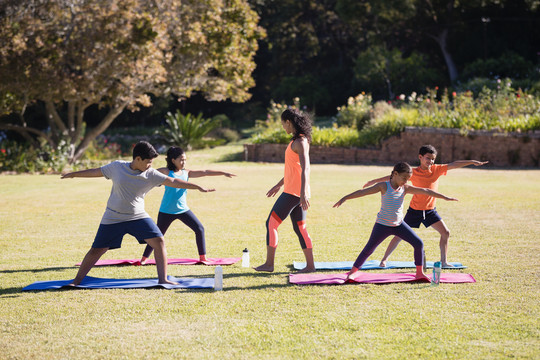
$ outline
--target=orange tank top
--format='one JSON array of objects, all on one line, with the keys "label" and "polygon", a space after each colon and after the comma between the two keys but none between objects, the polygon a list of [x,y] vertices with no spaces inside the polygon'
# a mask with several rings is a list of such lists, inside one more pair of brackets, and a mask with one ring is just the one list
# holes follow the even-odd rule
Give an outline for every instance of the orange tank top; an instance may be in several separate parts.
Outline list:
[{"label": "orange tank top", "polygon": [[[287,147],[285,153],[284,183],[284,192],[295,196],[300,197],[301,189],[301,178],[302,170],[298,154],[292,150],[292,145],[293,141],[291,141]],[[309,189],[309,184],[306,184],[308,197],[310,192]]]}]

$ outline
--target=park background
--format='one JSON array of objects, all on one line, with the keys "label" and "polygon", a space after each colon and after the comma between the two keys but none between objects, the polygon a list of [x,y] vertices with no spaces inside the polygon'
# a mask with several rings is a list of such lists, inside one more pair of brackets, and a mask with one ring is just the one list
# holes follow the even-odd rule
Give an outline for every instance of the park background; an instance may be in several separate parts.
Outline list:
[{"label": "park background", "polygon": [[[440,191],[461,201],[454,203],[438,201],[438,209],[451,230],[449,260],[462,262],[478,282],[473,284],[445,284],[435,287],[420,283],[383,285],[297,286],[287,283],[293,262],[304,260],[291,226],[282,224],[274,274],[263,274],[235,265],[224,268],[224,290],[112,290],[21,292],[32,281],[72,279],[93,238],[110,191],[110,183],[103,179],[60,180],[59,172],[99,166],[116,159],[128,159],[134,142],[147,138],[163,152],[172,142],[187,148],[189,168],[230,171],[238,175],[234,180],[221,177],[200,179],[201,185],[216,187],[215,194],[189,193],[189,205],[205,225],[209,257],[236,257],[249,247],[253,267],[262,263],[265,253],[264,222],[275,200],[263,196],[282,176],[282,164],[244,162],[244,144],[282,144],[289,139],[280,126],[279,115],[287,105],[303,109],[314,116],[314,146],[376,149],[406,128],[450,128],[469,138],[476,130],[511,136],[533,143],[540,129],[539,2],[531,0],[405,0],[351,1],[139,0],[8,0],[0,2],[0,185],[0,359],[233,358],[237,359],[362,358],[534,359],[540,356],[540,332],[538,328],[540,200],[538,164],[526,168],[489,166],[454,170],[441,179]],[[390,165],[312,164],[311,182],[313,197],[307,220],[317,261],[353,261],[369,236],[380,201],[376,196],[352,201],[337,210],[331,205],[371,179],[389,174]],[[166,237],[170,257],[194,257],[196,249],[192,232],[174,223]],[[155,278],[155,266],[95,268],[89,275],[108,278]],[[180,277],[213,277],[213,266],[169,266],[169,274]],[[438,233],[424,227],[417,232],[425,242],[428,261],[438,257]],[[127,236],[121,249],[106,254],[112,258],[137,258],[144,249]],[[151,217],[157,214],[163,189],[148,194],[146,208]],[[391,257],[395,260],[411,260],[411,248],[401,245]],[[165,165],[164,156],[158,157],[156,167]],[[380,259],[384,244],[371,258]]]}]

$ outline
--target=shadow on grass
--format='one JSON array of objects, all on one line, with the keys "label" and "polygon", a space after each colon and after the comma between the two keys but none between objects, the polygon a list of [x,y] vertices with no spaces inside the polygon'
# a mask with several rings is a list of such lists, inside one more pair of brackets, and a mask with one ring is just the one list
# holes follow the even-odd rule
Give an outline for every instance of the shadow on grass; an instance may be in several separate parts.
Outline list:
[{"label": "shadow on grass", "polygon": [[38,273],[43,272],[54,271],[71,270],[78,267],[72,266],[74,267],[54,267],[50,268],[34,269],[29,269],[9,270],[0,270],[0,273],[4,273],[8,274],[15,273]]}]

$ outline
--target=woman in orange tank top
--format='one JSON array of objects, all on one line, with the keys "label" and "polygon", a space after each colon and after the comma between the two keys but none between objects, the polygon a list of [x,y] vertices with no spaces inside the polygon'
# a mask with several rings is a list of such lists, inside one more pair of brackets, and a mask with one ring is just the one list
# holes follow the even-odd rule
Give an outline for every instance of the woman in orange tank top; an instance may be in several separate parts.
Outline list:
[{"label": "woman in orange tank top", "polygon": [[290,215],[294,230],[298,237],[306,259],[306,267],[299,272],[315,272],[315,267],[312,248],[312,242],[306,228],[306,214],[310,205],[309,201],[310,195],[309,177],[310,173],[309,146],[311,139],[311,119],[304,113],[295,109],[286,109],[281,116],[282,126],[287,133],[293,135],[285,153],[285,164],[284,177],[266,193],[269,198],[276,195],[284,184],[284,190],[274,205],[266,222],[266,230],[267,255],[265,263],[254,269],[260,271],[273,272],[275,255],[278,242],[278,234],[277,229],[284,219]]}]

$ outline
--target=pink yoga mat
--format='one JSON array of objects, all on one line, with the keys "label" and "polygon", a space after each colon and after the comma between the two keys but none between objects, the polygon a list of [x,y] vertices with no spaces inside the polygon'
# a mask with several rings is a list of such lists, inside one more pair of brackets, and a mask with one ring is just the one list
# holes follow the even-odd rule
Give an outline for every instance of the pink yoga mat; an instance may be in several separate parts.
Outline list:
[{"label": "pink yoga mat", "polygon": [[[348,283],[374,283],[378,284],[385,283],[411,282],[415,281],[415,274],[411,273],[375,273],[359,272],[355,279],[351,281],[346,279],[347,275],[346,273],[331,274],[326,273],[292,274],[289,275],[289,279],[290,283],[299,285],[312,284],[331,284],[336,285]],[[473,275],[463,273],[441,273],[441,283],[473,283],[477,281],[471,276]],[[428,277],[432,278],[429,274]]]},{"label": "pink yoga mat", "polygon": [[[180,259],[168,258],[168,265],[197,265],[201,264],[206,265],[231,265],[239,261],[241,258],[210,258],[206,261],[201,261],[197,259]],[[109,260],[99,260],[94,266],[106,266],[129,265],[133,265],[140,266],[140,259],[113,259]],[[155,265],[155,259],[149,259],[145,265]],[[80,267],[81,263],[80,263],[75,264]]]}]

